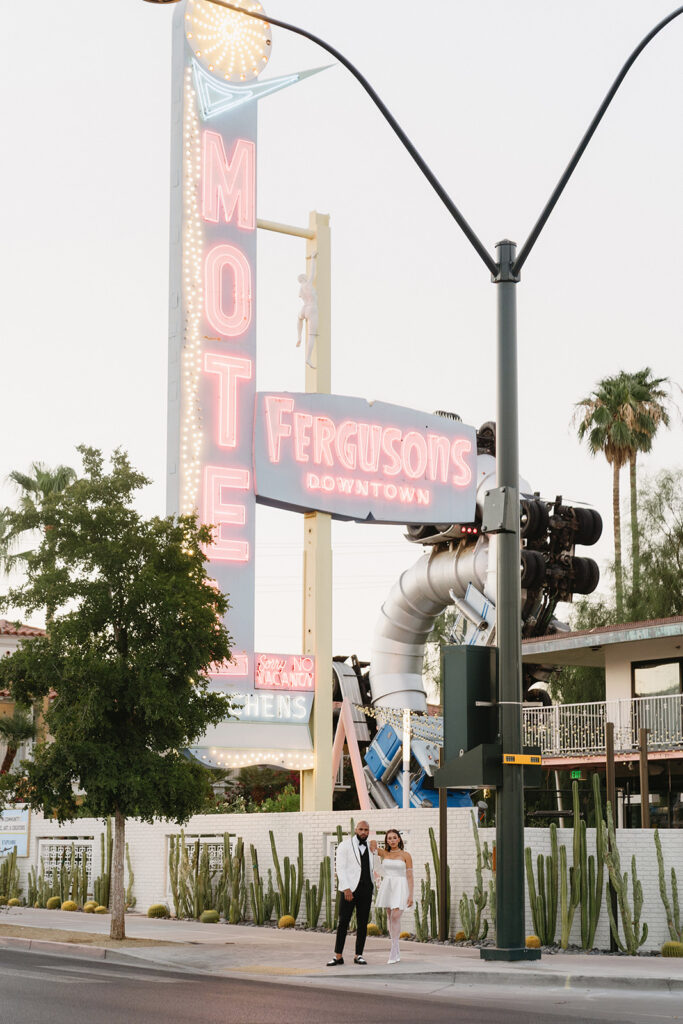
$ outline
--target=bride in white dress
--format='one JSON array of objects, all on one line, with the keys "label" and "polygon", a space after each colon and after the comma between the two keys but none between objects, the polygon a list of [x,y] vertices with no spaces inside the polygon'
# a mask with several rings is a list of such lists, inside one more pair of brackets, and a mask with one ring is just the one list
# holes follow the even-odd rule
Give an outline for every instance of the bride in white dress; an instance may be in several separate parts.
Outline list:
[{"label": "bride in white dress", "polygon": [[385,849],[379,848],[375,839],[370,842],[371,852],[378,854],[381,860],[381,871],[383,878],[376,897],[375,906],[387,908],[387,920],[391,944],[389,964],[400,962],[399,945],[400,925],[402,912],[413,905],[413,871],[411,855],[404,850],[401,836],[397,830],[391,829],[385,833]]}]

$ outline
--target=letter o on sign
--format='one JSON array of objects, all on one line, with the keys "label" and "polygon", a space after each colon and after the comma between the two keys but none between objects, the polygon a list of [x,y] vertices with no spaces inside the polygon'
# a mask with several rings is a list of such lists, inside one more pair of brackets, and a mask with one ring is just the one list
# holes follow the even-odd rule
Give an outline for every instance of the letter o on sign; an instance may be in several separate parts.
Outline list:
[{"label": "letter o on sign", "polygon": [[403,469],[406,476],[412,479],[417,479],[424,476],[426,469],[428,456],[427,443],[424,437],[414,430],[405,434],[402,449],[402,457]]},{"label": "letter o on sign", "polygon": [[[233,245],[221,244],[210,249],[206,256],[204,277],[205,293],[205,310],[207,319],[212,328],[220,335],[226,337],[237,337],[245,333],[251,323],[251,272],[249,264],[243,253]],[[225,293],[227,289],[225,283],[228,272],[232,277],[232,310],[226,311]]]}]

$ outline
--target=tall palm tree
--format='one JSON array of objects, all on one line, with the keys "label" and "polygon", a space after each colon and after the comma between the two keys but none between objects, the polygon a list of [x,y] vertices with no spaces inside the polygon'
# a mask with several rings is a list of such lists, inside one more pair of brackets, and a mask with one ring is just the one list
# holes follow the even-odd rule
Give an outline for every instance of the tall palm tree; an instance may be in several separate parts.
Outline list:
[{"label": "tall palm tree", "polygon": [[654,438],[661,425],[669,427],[670,417],[667,405],[671,402],[670,389],[671,383],[668,377],[654,378],[650,367],[646,367],[629,376],[630,388],[630,401],[634,411],[634,446],[629,457],[632,574],[632,613],[636,614],[640,584],[640,555],[639,528],[637,514],[637,485],[636,464],[638,452],[647,453],[651,451]]},{"label": "tall palm tree", "polygon": [[620,503],[620,470],[630,459],[636,443],[634,410],[630,401],[629,376],[622,373],[615,376],[602,378],[588,396],[576,404],[574,422],[578,422],[577,432],[580,441],[585,439],[591,455],[603,454],[612,469],[613,513],[616,609],[618,620],[623,622],[624,614]]},{"label": "tall palm tree", "polygon": [[31,464],[29,474],[15,470],[9,473],[7,479],[19,492],[19,505],[17,509],[0,508],[0,566],[9,571],[18,563],[25,559],[30,551],[16,551],[27,531],[23,524],[26,517],[30,517],[53,495],[60,493],[76,479],[76,471],[70,467],[61,465],[51,469],[38,461]]},{"label": "tall palm tree", "polygon": [[[28,473],[13,470],[7,478],[19,492],[18,509],[0,508],[0,570],[8,572],[25,561],[31,553],[31,548],[20,550],[25,542],[30,544],[32,524],[36,522],[38,512],[51,497],[64,491],[77,477],[76,471],[69,466],[59,465],[52,469],[39,462],[33,462]],[[45,735],[44,718],[47,702],[35,703],[33,710],[33,720],[37,725],[37,732],[42,739]],[[49,631],[55,609],[46,607],[46,626]]]},{"label": "tall palm tree", "polygon": [[0,775],[4,775],[10,770],[20,746],[27,740],[35,738],[36,730],[32,716],[18,706],[11,716],[0,717],[0,740],[4,742],[7,747],[0,770]]}]

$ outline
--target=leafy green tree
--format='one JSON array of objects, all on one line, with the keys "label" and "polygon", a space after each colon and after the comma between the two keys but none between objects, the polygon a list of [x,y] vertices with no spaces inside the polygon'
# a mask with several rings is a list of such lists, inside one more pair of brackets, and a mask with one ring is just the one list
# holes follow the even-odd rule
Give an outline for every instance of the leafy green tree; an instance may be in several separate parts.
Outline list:
[{"label": "leafy green tree", "polygon": [[[647,367],[629,376],[630,382],[630,401],[634,414],[633,430],[634,438],[634,445],[629,454],[631,541],[631,566],[632,594],[637,595],[640,587],[640,534],[638,518],[637,480],[636,464],[638,452],[646,453],[650,452],[656,434],[662,425],[669,426],[670,418],[667,406],[670,401],[670,382],[668,378],[653,378],[651,369]],[[631,617],[636,617],[637,613],[636,608],[631,605],[630,610]]]},{"label": "leafy green tree", "polygon": [[[549,683],[549,690],[554,703],[573,704],[605,701],[605,673],[603,668],[586,666],[563,666],[551,675]],[[572,617],[572,630],[587,630],[602,626],[613,624],[619,621],[614,603],[603,600],[582,600],[575,605]]]},{"label": "leafy green tree", "polygon": [[644,482],[639,498],[639,517],[641,528],[641,569],[637,587],[633,578],[631,602],[638,618],[657,618],[683,614],[683,468],[665,470]]},{"label": "leafy green tree", "polygon": [[198,526],[193,516],[143,519],[133,506],[133,495],[149,481],[131,467],[124,452],[114,452],[109,473],[99,450],[82,447],[83,475],[64,489],[22,509],[14,525],[41,532],[42,544],[25,556],[25,583],[9,592],[4,603],[31,611],[51,606],[55,611],[49,635],[26,640],[18,650],[0,661],[0,685],[9,685],[16,700],[26,704],[55,690],[46,718],[52,741],[37,745],[33,760],[22,765],[31,803],[63,821],[76,817],[80,793],[96,816],[115,818],[113,867],[111,938],[124,938],[124,861],[126,817],[134,816],[150,822],[157,816],[182,822],[202,807],[210,787],[209,773],[183,753],[213,725],[231,715],[230,699],[208,691],[209,666],[230,657],[230,638],[222,622],[228,601],[208,580],[202,546],[210,541],[211,529]]},{"label": "leafy green tree", "polygon": [[4,775],[9,772],[16,757],[18,750],[26,741],[35,737],[36,730],[32,716],[22,708],[16,706],[12,715],[0,717],[0,740],[6,744],[6,750],[0,770],[0,775]]}]

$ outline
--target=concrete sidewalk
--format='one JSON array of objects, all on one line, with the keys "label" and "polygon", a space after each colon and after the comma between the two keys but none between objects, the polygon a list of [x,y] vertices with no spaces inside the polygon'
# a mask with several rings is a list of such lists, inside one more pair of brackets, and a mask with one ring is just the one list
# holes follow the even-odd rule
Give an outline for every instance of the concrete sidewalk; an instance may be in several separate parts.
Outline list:
[{"label": "concrete sidewalk", "polygon": [[[240,925],[206,925],[193,921],[157,920],[130,913],[126,918],[127,937],[173,944],[120,949],[36,939],[0,936],[0,947],[23,948],[153,967],[207,973],[218,976],[362,990],[370,981],[375,991],[385,986],[404,993],[433,992],[449,985],[485,984],[518,987],[537,986],[570,989],[622,989],[683,992],[683,959],[576,954],[545,955],[540,961],[516,963],[482,962],[478,949],[406,941],[401,943],[401,963],[388,966],[389,942],[388,938],[368,938],[365,951],[368,967],[353,965],[353,936],[349,936],[344,967],[328,969],[325,965],[332,953],[333,936],[322,933]],[[35,929],[61,929],[76,933],[96,933],[108,938],[110,917],[12,907],[0,915],[0,931],[4,925]]]}]

